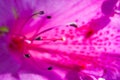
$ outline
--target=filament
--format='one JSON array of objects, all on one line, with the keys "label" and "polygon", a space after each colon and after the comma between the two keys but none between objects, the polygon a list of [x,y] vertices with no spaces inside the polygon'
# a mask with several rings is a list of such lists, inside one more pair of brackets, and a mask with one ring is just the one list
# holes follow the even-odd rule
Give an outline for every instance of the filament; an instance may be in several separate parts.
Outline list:
[{"label": "filament", "polygon": [[28,23],[30,19],[34,16],[39,15],[37,14],[41,15],[45,13],[42,11],[40,11],[40,12],[32,14],[29,18],[28,16],[28,19],[24,22],[19,31],[20,34],[21,32],[27,23],[27,21]]}]

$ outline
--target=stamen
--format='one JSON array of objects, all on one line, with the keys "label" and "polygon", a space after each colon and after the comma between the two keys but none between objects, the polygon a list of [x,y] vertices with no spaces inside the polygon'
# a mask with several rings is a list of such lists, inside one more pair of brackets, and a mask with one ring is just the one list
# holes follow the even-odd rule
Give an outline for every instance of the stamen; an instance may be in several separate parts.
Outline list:
[{"label": "stamen", "polygon": [[53,69],[50,65],[50,67],[48,67],[48,70],[52,70]]},{"label": "stamen", "polygon": [[66,37],[62,37],[62,41],[66,41]]},{"label": "stamen", "polygon": [[29,44],[31,44],[31,41],[26,39],[25,42]]},{"label": "stamen", "polygon": [[44,14],[44,11],[40,11],[39,14],[42,15]]},{"label": "stamen", "polygon": [[37,15],[43,15],[44,13],[44,11],[39,11],[39,12],[32,14],[29,18],[28,16],[28,20],[27,18],[26,20],[21,27],[22,28],[18,31],[21,32],[24,27],[31,18]]},{"label": "stamen", "polygon": [[53,28],[49,28],[45,30],[44,30],[37,34],[41,34],[51,30],[55,28],[56,27],[51,27]]},{"label": "stamen", "polygon": [[50,41],[54,41],[52,42],[59,41],[65,41],[67,39],[64,37],[60,37],[62,38],[53,38],[49,39],[45,38],[41,38],[42,41],[47,41],[45,40]]},{"label": "stamen", "polygon": [[48,19],[49,19],[53,18],[50,16],[45,17]]},{"label": "stamen", "polygon": [[41,37],[37,37],[35,40],[42,40]]},{"label": "stamen", "polygon": [[30,58],[30,54],[24,54],[25,59],[26,58]]},{"label": "stamen", "polygon": [[40,11],[35,13],[32,15],[32,17],[36,15],[43,15],[44,13],[44,11]]},{"label": "stamen", "polygon": [[76,24],[72,23],[72,24],[69,25],[76,28],[78,27]]},{"label": "stamen", "polygon": [[50,28],[49,28],[38,33],[34,35],[31,39],[31,41],[36,39],[36,37],[43,33],[47,32],[59,26],[55,26]]}]

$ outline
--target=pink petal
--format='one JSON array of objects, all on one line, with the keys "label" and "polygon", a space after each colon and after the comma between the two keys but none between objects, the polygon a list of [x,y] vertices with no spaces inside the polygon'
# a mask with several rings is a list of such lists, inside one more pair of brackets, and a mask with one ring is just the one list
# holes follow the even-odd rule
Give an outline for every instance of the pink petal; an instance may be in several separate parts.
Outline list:
[{"label": "pink petal", "polygon": [[[32,1],[26,0],[16,1],[18,0],[10,1],[6,0],[0,2],[0,9],[4,9],[6,11],[0,10],[1,17],[0,24],[1,26],[5,25],[9,27],[10,31],[5,37],[5,41],[1,41],[1,43],[6,43],[4,44],[8,46],[4,48],[11,51],[4,52],[11,57],[10,60],[5,58],[8,61],[1,65],[1,70],[3,68],[4,75],[5,73],[8,78],[10,75],[6,73],[12,73],[11,79],[15,78],[19,80],[26,80],[27,77],[30,76],[28,79],[40,80],[41,77],[51,80],[60,80],[64,79],[69,80],[91,80],[94,78],[98,79],[102,77],[109,80],[109,76],[115,75],[115,80],[119,79],[119,56],[118,58],[120,52],[119,48],[120,46],[119,41],[119,34],[120,30],[119,25],[119,18],[120,18],[118,13],[113,12],[113,14],[107,15],[104,13],[101,14],[101,7],[103,0],[98,1],[94,0],[87,0],[89,1],[81,0],[68,0],[70,1],[64,0],[52,0],[54,1],[48,0],[38,0]],[[12,67],[13,65],[17,69],[9,71],[6,69],[8,65]],[[35,14],[40,11],[44,11],[46,13],[42,15],[38,15],[32,16]],[[25,53],[30,53],[30,58],[23,57]],[[54,69],[50,71],[46,69],[51,65]],[[46,16],[51,16],[50,20]],[[0,61],[5,61],[2,57]],[[12,61],[12,65],[8,64]],[[4,49],[3,45],[0,46]],[[41,40],[38,39],[40,36]],[[38,40],[34,40],[37,38]],[[17,66],[14,65],[19,65]]]}]

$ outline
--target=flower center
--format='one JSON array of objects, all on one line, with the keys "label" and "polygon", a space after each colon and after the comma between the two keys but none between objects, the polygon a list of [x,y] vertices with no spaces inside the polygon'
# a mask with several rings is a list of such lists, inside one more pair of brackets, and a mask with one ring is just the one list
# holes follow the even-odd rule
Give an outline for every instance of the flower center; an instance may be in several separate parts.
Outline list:
[{"label": "flower center", "polygon": [[31,41],[27,40],[24,36],[17,35],[13,35],[10,40],[9,45],[10,50],[16,52],[20,52],[24,53],[25,50],[30,42]]}]

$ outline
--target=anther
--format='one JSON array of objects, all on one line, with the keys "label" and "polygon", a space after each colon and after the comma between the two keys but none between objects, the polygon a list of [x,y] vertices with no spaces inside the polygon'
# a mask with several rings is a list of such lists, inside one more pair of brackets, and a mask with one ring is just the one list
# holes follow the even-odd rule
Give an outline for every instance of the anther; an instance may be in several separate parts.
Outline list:
[{"label": "anther", "polygon": [[72,23],[72,24],[69,25],[76,28],[78,27],[76,24]]},{"label": "anther", "polygon": [[40,37],[38,37],[34,40],[42,40],[42,38]]},{"label": "anther", "polygon": [[46,16],[47,19],[51,19],[53,17],[50,16]]},{"label": "anther", "polygon": [[61,39],[62,41],[66,41],[66,37],[62,37]]},{"label": "anther", "polygon": [[52,70],[53,69],[50,65],[50,67],[48,67],[48,70]]},{"label": "anther", "polygon": [[44,11],[40,11],[39,14],[42,15],[44,14]]},{"label": "anther", "polygon": [[30,58],[30,54],[24,54],[25,59],[26,58]]}]

